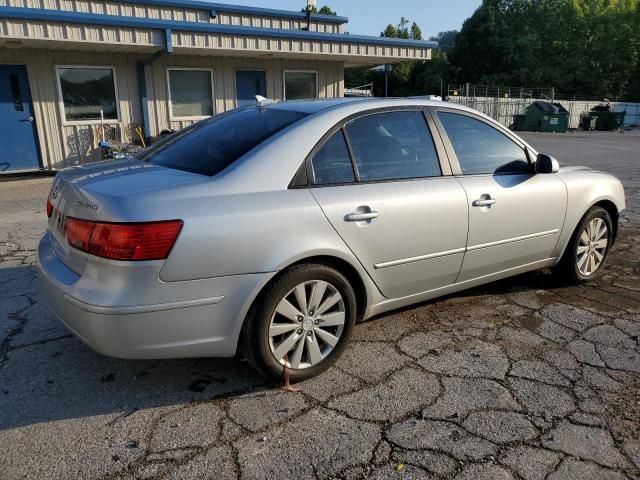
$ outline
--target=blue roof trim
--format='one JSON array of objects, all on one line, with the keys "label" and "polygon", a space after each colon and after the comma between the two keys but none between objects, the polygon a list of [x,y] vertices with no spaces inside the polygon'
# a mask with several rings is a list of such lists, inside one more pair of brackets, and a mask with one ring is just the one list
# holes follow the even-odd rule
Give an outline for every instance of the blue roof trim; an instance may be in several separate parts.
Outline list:
[{"label": "blue roof trim", "polygon": [[302,30],[293,30],[273,29],[242,26],[192,22],[184,22],[168,20],[95,14],[90,13],[16,7],[0,7],[0,17],[41,21],[53,22],[116,26],[132,28],[142,28],[226,34],[321,41],[403,47],[430,48],[437,48],[438,42],[357,35],[315,32]]},{"label": "blue roof trim", "polygon": [[[237,13],[241,14],[296,19],[306,19],[307,15],[305,12],[298,12],[294,11],[237,5],[232,5],[220,3],[216,3],[199,0],[127,0],[133,4],[146,5],[155,5],[181,7],[200,9],[215,12]],[[347,17],[327,15],[312,14],[310,19],[318,21],[330,23],[343,24],[348,23],[349,19]]]}]

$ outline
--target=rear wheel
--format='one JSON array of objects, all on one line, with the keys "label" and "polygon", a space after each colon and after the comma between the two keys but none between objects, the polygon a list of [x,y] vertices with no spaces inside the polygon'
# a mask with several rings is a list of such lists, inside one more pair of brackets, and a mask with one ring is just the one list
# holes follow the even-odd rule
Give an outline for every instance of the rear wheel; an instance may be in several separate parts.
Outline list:
[{"label": "rear wheel", "polygon": [[613,241],[613,226],[611,218],[607,211],[599,207],[592,207],[583,218],[573,234],[562,259],[557,269],[561,275],[573,282],[583,282],[591,280],[600,275]]},{"label": "rear wheel", "polygon": [[244,331],[245,353],[252,366],[265,375],[274,379],[283,378],[286,369],[290,380],[294,382],[315,376],[330,367],[341,354],[347,343],[356,318],[356,301],[354,292],[348,281],[340,272],[322,264],[304,264],[289,268],[268,287],[255,304],[250,313]]}]

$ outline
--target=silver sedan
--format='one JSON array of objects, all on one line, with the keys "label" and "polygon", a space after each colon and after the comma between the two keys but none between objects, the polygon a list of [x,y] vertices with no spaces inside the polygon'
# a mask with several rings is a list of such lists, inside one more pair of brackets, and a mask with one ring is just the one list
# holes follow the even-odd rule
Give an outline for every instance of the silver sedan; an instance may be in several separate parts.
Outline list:
[{"label": "silver sedan", "polygon": [[475,111],[448,103],[413,100],[335,100],[264,103],[209,118],[158,142],[135,158],[69,169],[57,174],[48,201],[49,229],[40,243],[38,261],[50,305],[67,327],[92,348],[107,355],[124,358],[227,357],[241,353],[263,374],[276,378],[287,372],[294,381],[318,374],[334,363],[346,346],[354,323],[381,313],[535,269],[550,267],[574,283],[591,280],[600,273],[616,236],[619,212],[626,206],[621,182],[608,174],[579,167],[560,167],[554,158],[540,154],[507,129]]}]

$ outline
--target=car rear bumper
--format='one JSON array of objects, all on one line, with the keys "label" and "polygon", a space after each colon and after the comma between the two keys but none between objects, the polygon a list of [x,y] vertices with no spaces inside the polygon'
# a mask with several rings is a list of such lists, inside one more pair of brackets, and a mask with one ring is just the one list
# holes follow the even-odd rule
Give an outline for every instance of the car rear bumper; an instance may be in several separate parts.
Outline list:
[{"label": "car rear bumper", "polygon": [[[156,275],[148,277],[143,287],[138,279],[127,286],[127,277],[119,274],[117,279],[111,278],[108,265],[101,269],[87,269],[81,276],[75,273],[56,257],[48,232],[40,242],[38,252],[38,265],[45,294],[54,312],[66,327],[85,343],[98,352],[112,357],[136,359],[197,357],[229,357],[235,355],[242,323],[251,301],[274,274],[256,274],[232,276],[184,282],[161,282]],[[121,294],[122,291],[138,292],[137,295]],[[127,266],[119,265],[120,271]]]}]

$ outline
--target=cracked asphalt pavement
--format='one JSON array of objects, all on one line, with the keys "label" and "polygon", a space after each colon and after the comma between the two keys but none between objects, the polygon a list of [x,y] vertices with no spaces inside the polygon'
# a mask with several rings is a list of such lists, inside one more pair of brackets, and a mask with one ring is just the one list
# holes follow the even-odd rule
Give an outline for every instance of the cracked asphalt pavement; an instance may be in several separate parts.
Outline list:
[{"label": "cracked asphalt pavement", "polygon": [[622,216],[620,234],[603,276],[593,283],[577,286],[560,285],[548,272],[534,272],[386,315],[356,326],[351,344],[335,367],[320,377],[299,384],[302,393],[287,393],[267,383],[240,360],[123,361],[99,356],[69,334],[49,311],[40,289],[34,264],[36,245],[46,226],[43,204],[52,179],[0,182],[0,479],[9,479],[307,479],[420,479],[443,478],[476,479],[638,479],[640,470],[640,133],[623,133],[527,134],[529,141],[540,150],[557,156],[563,163],[582,164],[612,172],[625,183],[628,207]]}]

